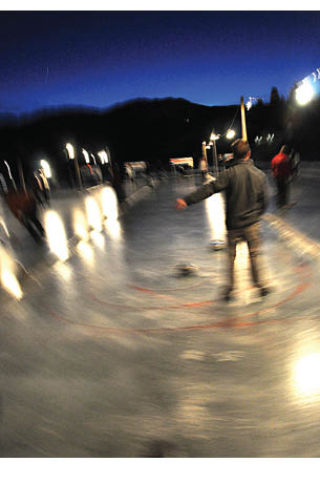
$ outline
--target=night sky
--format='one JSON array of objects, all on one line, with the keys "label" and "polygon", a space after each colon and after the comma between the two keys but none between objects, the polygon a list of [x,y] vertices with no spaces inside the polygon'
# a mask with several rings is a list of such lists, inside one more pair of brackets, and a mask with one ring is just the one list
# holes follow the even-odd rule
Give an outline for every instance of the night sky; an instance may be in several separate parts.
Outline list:
[{"label": "night sky", "polygon": [[294,82],[302,79],[320,66],[320,12],[253,12],[177,11],[139,12],[135,11],[39,12],[24,11],[8,12],[1,11],[0,19],[0,112],[23,113],[44,107],[64,105],[81,105],[105,108],[117,103],[140,97],[152,98],[181,97],[193,102],[208,105],[225,105],[238,103],[240,96],[258,96],[269,101],[271,86],[277,86],[281,95],[287,95]]}]

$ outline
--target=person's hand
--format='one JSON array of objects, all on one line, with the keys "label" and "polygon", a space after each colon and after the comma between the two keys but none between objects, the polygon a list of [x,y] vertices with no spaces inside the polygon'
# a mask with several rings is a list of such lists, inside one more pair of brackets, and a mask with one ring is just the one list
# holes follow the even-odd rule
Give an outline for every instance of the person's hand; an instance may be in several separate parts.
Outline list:
[{"label": "person's hand", "polygon": [[181,198],[180,198],[176,200],[176,209],[178,210],[182,210],[186,208],[187,207],[187,203]]}]

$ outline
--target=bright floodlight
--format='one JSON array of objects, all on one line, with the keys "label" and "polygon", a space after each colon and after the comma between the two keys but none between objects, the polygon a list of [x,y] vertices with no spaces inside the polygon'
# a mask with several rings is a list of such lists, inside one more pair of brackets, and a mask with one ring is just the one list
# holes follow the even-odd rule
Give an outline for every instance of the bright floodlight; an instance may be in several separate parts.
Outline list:
[{"label": "bright floodlight", "polygon": [[296,90],[296,100],[299,105],[304,105],[311,101],[311,100],[314,96],[314,90],[312,86],[307,82],[303,82]]},{"label": "bright floodlight", "polygon": [[66,151],[67,149],[69,159],[75,159],[75,153],[73,145],[71,143],[67,143],[66,146]]},{"label": "bright floodlight", "polygon": [[235,137],[236,133],[233,129],[229,129],[226,134],[227,139],[231,140],[232,139]]},{"label": "bright floodlight", "polygon": [[44,159],[43,158],[40,162],[40,164],[44,172],[44,174],[46,178],[51,178],[52,176],[52,174],[50,166],[48,162]]}]

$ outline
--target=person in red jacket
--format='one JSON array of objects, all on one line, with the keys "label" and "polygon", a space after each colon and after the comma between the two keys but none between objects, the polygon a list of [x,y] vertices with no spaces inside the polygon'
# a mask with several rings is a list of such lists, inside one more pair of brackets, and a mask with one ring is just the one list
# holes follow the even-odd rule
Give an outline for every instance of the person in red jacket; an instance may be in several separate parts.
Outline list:
[{"label": "person in red jacket", "polygon": [[36,242],[40,243],[44,241],[45,237],[45,231],[38,218],[38,207],[37,202],[35,198],[32,193],[24,190],[20,191],[10,190],[5,196],[5,200],[9,208],[13,214],[25,227],[29,232]]},{"label": "person in red jacket", "polygon": [[290,151],[289,146],[283,145],[280,150],[280,151],[272,160],[271,165],[272,171],[272,175],[275,181],[277,189],[277,204],[278,208],[288,207],[289,194],[289,190],[290,182],[292,174],[292,169],[290,157],[289,158]]}]

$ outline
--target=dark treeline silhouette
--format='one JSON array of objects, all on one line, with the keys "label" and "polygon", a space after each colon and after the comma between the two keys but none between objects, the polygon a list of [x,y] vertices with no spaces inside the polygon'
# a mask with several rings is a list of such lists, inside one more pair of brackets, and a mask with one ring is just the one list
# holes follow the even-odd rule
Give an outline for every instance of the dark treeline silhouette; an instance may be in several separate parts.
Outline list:
[{"label": "dark treeline silhouette", "polygon": [[[108,146],[114,164],[118,169],[121,177],[123,170],[123,164],[127,161],[145,160],[150,163],[151,169],[168,168],[170,157],[191,156],[198,160],[201,155],[202,140],[208,142],[212,130],[222,135],[217,144],[218,153],[230,152],[230,142],[223,136],[231,125],[240,136],[240,106],[204,106],[181,99],[166,98],[153,100],[139,99],[116,105],[107,110],[79,107],[64,107],[39,111],[32,115],[17,117],[10,115],[0,115],[0,171],[6,178],[8,173],[3,161],[7,160],[10,164],[13,176],[18,180],[19,162],[27,178],[38,166],[41,158],[46,158],[51,163],[60,182],[67,181],[67,159],[64,145],[69,141],[78,148],[79,163],[85,163],[81,151],[81,147],[94,153]],[[302,159],[317,159],[320,148],[319,124],[320,118],[320,100],[315,100],[305,107],[297,106],[291,96],[287,101],[280,97],[276,88],[272,88],[269,103],[258,102],[247,114],[247,124],[249,140],[256,159],[270,160],[284,141],[300,151]]]}]

